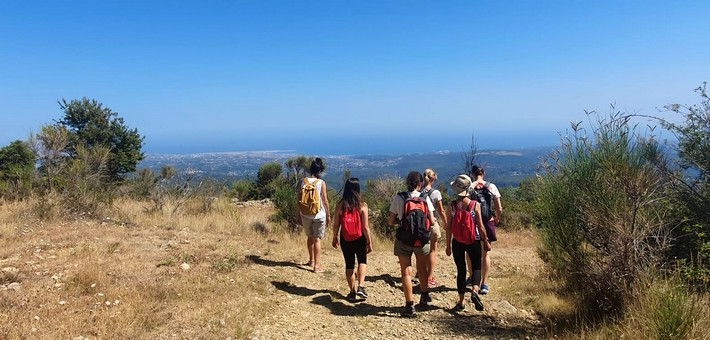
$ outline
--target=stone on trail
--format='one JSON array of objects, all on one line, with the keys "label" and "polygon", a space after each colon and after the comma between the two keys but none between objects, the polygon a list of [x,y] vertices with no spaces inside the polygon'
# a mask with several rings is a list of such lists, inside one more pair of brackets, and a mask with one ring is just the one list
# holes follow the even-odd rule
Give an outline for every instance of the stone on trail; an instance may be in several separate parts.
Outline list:
[{"label": "stone on trail", "polygon": [[182,263],[180,267],[181,267],[181,269],[186,271],[190,269],[190,265],[187,263]]},{"label": "stone on trail", "polygon": [[17,268],[13,267],[5,267],[0,270],[4,273],[11,274],[16,274],[20,271]]},{"label": "stone on trail", "polygon": [[7,287],[8,290],[20,291],[22,287],[20,283],[16,282],[11,282]]}]

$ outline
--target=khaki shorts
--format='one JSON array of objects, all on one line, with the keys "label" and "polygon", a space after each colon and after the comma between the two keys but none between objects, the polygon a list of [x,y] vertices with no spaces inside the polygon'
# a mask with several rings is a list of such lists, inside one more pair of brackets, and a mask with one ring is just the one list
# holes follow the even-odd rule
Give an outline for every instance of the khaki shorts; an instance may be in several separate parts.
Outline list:
[{"label": "khaki shorts", "polygon": [[427,255],[430,253],[430,244],[428,243],[421,247],[414,247],[406,245],[399,240],[395,239],[394,246],[394,255],[397,256],[410,257],[413,253],[420,256]]},{"label": "khaki shorts", "polygon": [[302,225],[304,229],[307,236],[312,237],[324,238],[325,232],[325,219],[311,219],[302,216]]}]

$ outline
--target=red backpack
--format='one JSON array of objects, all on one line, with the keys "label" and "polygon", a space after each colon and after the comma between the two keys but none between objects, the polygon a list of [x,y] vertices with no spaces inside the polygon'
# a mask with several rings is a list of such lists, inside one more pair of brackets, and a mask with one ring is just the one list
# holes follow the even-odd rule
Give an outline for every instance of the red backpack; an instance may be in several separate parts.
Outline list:
[{"label": "red backpack", "polygon": [[475,200],[471,200],[467,208],[463,210],[459,209],[456,201],[452,202],[452,206],[453,218],[451,224],[451,231],[455,240],[460,243],[467,244],[472,244],[476,241],[475,234],[475,223],[472,215],[476,202]]},{"label": "red backpack", "polygon": [[428,217],[429,212],[427,203],[425,199],[421,197],[412,197],[408,192],[403,192],[398,194],[404,201],[404,212],[400,227],[396,230],[396,238],[407,245],[417,247],[423,246],[429,242],[431,233],[430,228],[430,223]]},{"label": "red backpack", "polygon": [[362,236],[362,226],[360,216],[360,210],[353,208],[348,210],[344,210],[341,216],[341,224],[342,228],[341,231],[342,236],[345,241],[352,241],[356,240]]}]

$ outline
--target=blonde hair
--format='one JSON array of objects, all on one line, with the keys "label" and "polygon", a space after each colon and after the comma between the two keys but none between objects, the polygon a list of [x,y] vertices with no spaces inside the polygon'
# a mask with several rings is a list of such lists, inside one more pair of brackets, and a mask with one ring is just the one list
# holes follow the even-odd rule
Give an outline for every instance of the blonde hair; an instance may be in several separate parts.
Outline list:
[{"label": "blonde hair", "polygon": [[437,177],[437,175],[435,171],[431,169],[426,169],[424,172],[424,183],[427,184],[432,183]]}]

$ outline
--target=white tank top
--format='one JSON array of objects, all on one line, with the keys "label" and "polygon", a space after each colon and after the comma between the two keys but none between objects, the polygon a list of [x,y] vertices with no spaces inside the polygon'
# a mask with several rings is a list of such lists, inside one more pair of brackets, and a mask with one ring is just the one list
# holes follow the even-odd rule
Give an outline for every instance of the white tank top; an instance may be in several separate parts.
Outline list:
[{"label": "white tank top", "polygon": [[[308,182],[309,184],[319,180],[319,182],[316,186],[317,194],[320,199],[321,197],[320,211],[315,215],[303,215],[301,216],[311,219],[325,220],[326,216],[325,209],[325,205],[322,201],[322,191],[323,181],[316,178],[308,178],[308,177],[303,180]],[[301,188],[306,184],[302,181]]]}]

